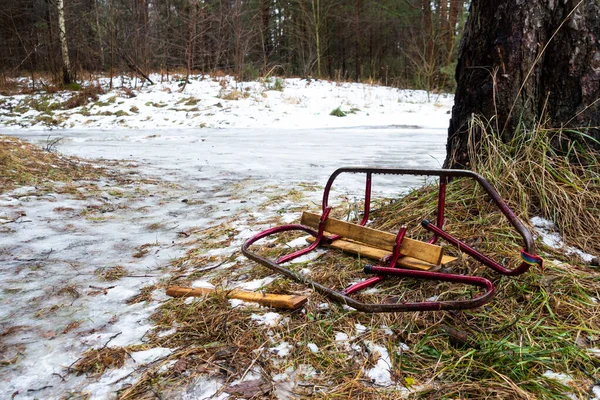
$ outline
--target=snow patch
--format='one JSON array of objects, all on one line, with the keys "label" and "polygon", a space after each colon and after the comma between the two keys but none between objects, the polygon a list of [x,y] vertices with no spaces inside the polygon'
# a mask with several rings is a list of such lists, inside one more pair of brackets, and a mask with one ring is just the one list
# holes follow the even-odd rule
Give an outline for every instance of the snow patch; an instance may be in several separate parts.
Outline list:
[{"label": "snow patch", "polygon": [[267,285],[275,280],[275,277],[265,277],[267,278],[253,280],[248,282],[238,284],[238,286],[237,287],[244,290],[255,291],[262,287]]},{"label": "snow patch", "polygon": [[290,367],[287,368],[283,373],[273,376],[272,380],[274,384],[274,389],[277,399],[282,400],[293,400],[298,398],[298,394],[295,392],[295,388],[300,384],[315,377],[317,374],[315,370],[312,366],[304,364],[300,364],[297,369]]},{"label": "snow patch", "polygon": [[573,382],[573,378],[570,376],[564,373],[557,373],[550,370],[546,370],[543,375],[544,377],[558,381],[561,383],[566,384]]},{"label": "snow patch", "polygon": [[288,242],[286,245],[287,246],[291,248],[300,247],[306,247],[308,244],[305,237],[299,237]]},{"label": "snow patch", "polygon": [[201,376],[196,379],[194,383],[189,386],[181,398],[184,400],[223,400],[229,397],[228,395],[224,393],[214,397],[223,386],[217,379]]},{"label": "snow patch", "polygon": [[281,314],[273,312],[266,312],[268,313],[262,315],[256,314],[252,314],[251,317],[252,320],[257,322],[260,325],[264,325],[270,327],[274,327],[278,325],[282,317]]},{"label": "snow patch", "polygon": [[390,386],[393,384],[390,370],[392,366],[391,359],[387,350],[385,347],[375,344],[370,341],[364,341],[371,356],[377,359],[375,366],[365,371],[365,374],[372,379],[373,383],[380,386]]},{"label": "snow patch", "polygon": [[195,288],[203,288],[214,289],[214,284],[213,286],[210,282],[203,280],[197,280],[193,282],[192,282],[191,286]]},{"label": "snow patch", "polygon": [[355,328],[358,335],[359,333],[359,335],[364,333],[369,329],[365,326],[357,323],[356,325],[355,323]]},{"label": "snow patch", "polygon": [[319,352],[319,348],[316,344],[312,343],[308,343],[307,346],[312,353],[317,353]]},{"label": "snow patch", "polygon": [[560,234],[556,232],[556,228],[553,222],[540,217],[534,217],[530,220],[532,225],[536,228],[536,232],[544,244],[554,249],[563,249],[566,255],[578,255],[584,262],[590,262],[594,259],[593,255],[584,252],[574,247],[566,246]]},{"label": "snow patch", "polygon": [[167,348],[156,347],[158,348],[153,348],[148,350],[128,353],[137,364],[146,364],[152,362],[170,355],[174,350]]},{"label": "snow patch", "polygon": [[590,394],[589,400],[600,400],[600,386],[598,385],[594,385]]},{"label": "snow patch", "polygon": [[282,358],[283,358],[289,355],[289,354],[293,348],[293,346],[288,343],[289,342],[284,341],[277,346],[270,349],[271,352]]}]

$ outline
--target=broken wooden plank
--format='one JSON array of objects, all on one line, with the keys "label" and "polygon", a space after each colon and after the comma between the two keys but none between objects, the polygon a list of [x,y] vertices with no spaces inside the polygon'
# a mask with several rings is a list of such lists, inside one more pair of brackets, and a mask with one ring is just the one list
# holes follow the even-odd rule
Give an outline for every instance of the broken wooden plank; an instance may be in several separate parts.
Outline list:
[{"label": "broken wooden plank", "polygon": [[[395,243],[396,235],[375,229],[361,226],[332,218],[327,218],[325,225],[325,230],[329,233],[339,235],[343,238],[364,244],[369,247],[373,247],[391,252]],[[430,264],[440,265],[443,255],[443,247],[408,238],[404,238],[401,244],[400,252],[405,256],[415,258]],[[319,214],[308,212],[303,212],[301,220],[301,224],[310,227],[314,229],[318,229],[320,218]]]},{"label": "broken wooden plank", "polygon": [[[308,300],[306,296],[276,294],[256,292],[234,289],[224,292],[226,297],[231,298],[240,299],[246,301],[259,303],[259,304],[276,308],[281,308],[295,310],[303,306]],[[215,292],[215,288],[197,288],[173,286],[167,289],[166,294],[173,297],[200,297]]]}]

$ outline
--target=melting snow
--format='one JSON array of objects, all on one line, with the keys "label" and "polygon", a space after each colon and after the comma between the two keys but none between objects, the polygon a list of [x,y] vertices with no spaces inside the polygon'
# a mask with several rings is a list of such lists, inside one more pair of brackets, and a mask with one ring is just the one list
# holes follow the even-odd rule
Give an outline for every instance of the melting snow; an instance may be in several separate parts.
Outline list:
[{"label": "melting snow", "polygon": [[268,312],[262,315],[254,314],[251,315],[251,319],[255,321],[260,325],[265,325],[271,327],[277,326],[280,321],[282,317],[281,314],[274,312]]},{"label": "melting snow", "polygon": [[213,285],[209,282],[202,280],[197,280],[193,282],[192,282],[191,286],[195,288],[203,288],[214,289],[214,285]]},{"label": "melting snow", "polygon": [[389,386],[393,384],[391,377],[390,369],[392,366],[389,354],[386,348],[368,341],[364,342],[373,358],[377,358],[376,364],[374,367],[366,371],[366,375],[373,380],[374,383],[381,386]]},{"label": "melting snow", "polygon": [[593,255],[584,252],[574,247],[566,246],[560,234],[556,230],[555,226],[553,222],[539,217],[534,217],[530,219],[532,224],[536,229],[536,231],[542,240],[544,244],[554,249],[563,249],[566,255],[576,254],[577,255],[586,262],[590,262],[594,259]]},{"label": "melting snow", "polygon": [[366,332],[368,329],[368,328],[361,324],[357,324],[359,323],[355,324],[355,327],[357,334],[361,334]]},{"label": "melting snow", "polygon": [[[123,183],[110,179],[80,183],[73,192],[43,193],[31,185],[0,195],[0,278],[8,295],[0,299],[0,331],[19,325],[20,329],[4,337],[5,344],[19,350],[14,363],[3,368],[0,392],[26,394],[29,389],[45,388],[28,397],[57,398],[68,392],[88,392],[92,398],[109,398],[140,375],[133,360],[121,369],[106,372],[99,380],[65,373],[65,369],[91,347],[140,345],[153,327],[149,317],[167,297],[162,291],[152,291],[149,301],[131,304],[127,301],[143,289],[169,276],[171,260],[180,258],[194,245],[187,242],[186,235],[233,220],[234,237],[221,237],[230,244],[202,254],[247,263],[238,253],[242,242],[270,224],[269,219],[280,216],[284,222],[297,222],[300,214],[286,201],[276,202],[263,211],[258,206],[291,189],[303,191],[303,205],[320,204],[321,190],[302,190],[300,183],[323,185],[329,174],[342,165],[365,165],[413,168],[439,168],[443,161],[452,96],[438,96],[429,101],[426,93],[350,83],[337,84],[323,81],[295,79],[284,80],[284,92],[271,91],[256,82],[237,82],[225,77],[227,88],[249,89],[250,97],[233,101],[217,98],[222,87],[218,81],[193,79],[182,94],[174,81],[144,87],[136,98],[122,98],[118,89],[100,96],[103,103],[116,95],[119,100],[106,106],[93,105],[86,117],[77,109],[56,111],[70,129],[22,129],[35,123],[36,112],[6,118],[6,108],[0,107],[0,124],[4,125],[3,131],[44,146],[49,139],[62,138],[58,151],[83,158],[121,160],[115,168],[126,179]],[[219,393],[223,383],[215,377],[200,376],[179,394],[180,399],[224,399],[229,395]],[[382,196],[393,196],[422,185],[422,178],[381,176],[375,180],[373,190]],[[295,382],[310,375],[308,368],[298,368],[275,380],[278,398],[292,398]],[[332,190],[332,196],[363,197],[364,178],[342,177]],[[371,345],[380,356],[374,368],[367,373],[380,384],[386,384],[387,350]],[[166,356],[173,350],[164,348],[132,353],[141,364]],[[252,320],[271,328],[282,320],[279,313],[252,314]],[[357,354],[363,350],[344,333],[336,332],[335,340]],[[245,290],[256,290],[276,279],[271,277],[238,285]],[[126,276],[107,282],[101,275],[120,265]],[[361,109],[343,118],[328,115],[337,106]],[[292,346],[282,343],[273,349],[283,358]],[[196,112],[180,101],[192,98],[198,100]],[[23,97],[0,97],[13,108]],[[194,281],[196,287],[208,287],[208,281]],[[316,252],[298,261],[305,262],[320,253]],[[115,117],[118,111],[128,112],[129,116]],[[245,303],[231,299],[232,307]],[[205,266],[189,266],[189,272]],[[99,115],[108,110],[112,116]]]},{"label": "melting snow", "polygon": [[216,378],[208,378],[205,376],[199,376],[191,386],[183,393],[181,398],[185,400],[221,400],[230,397],[224,393],[214,397],[223,385]]},{"label": "melting snow", "polygon": [[262,287],[267,285],[275,280],[275,277],[265,277],[267,278],[253,280],[251,281],[239,284],[238,287],[245,290],[254,291]]},{"label": "melting snow", "polygon": [[271,352],[282,358],[287,356],[293,348],[293,346],[289,344],[290,343],[284,341],[277,346],[270,349]]},{"label": "melting snow", "polygon": [[556,380],[564,384],[568,384],[568,383],[573,381],[572,377],[566,374],[562,373],[557,373],[550,370],[546,370],[543,375],[543,376],[547,378]]},{"label": "melting snow", "polygon": [[315,370],[311,365],[300,364],[297,369],[290,367],[287,368],[284,373],[278,374],[273,377],[275,393],[278,399],[285,400],[297,399],[298,397],[294,390],[295,387],[304,380],[310,379],[317,375]]},{"label": "melting snow", "polygon": [[308,343],[307,346],[312,353],[317,353],[319,352],[319,348],[316,344],[312,343]]},{"label": "melting snow", "polygon": [[166,348],[162,348],[159,347],[143,351],[133,352],[129,353],[130,357],[138,364],[146,364],[157,360],[166,357],[172,353],[172,349]]}]

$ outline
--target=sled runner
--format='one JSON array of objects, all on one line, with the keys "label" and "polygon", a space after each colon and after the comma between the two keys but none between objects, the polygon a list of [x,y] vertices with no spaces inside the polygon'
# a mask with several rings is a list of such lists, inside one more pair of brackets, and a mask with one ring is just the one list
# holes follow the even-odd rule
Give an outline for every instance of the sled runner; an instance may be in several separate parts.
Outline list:
[{"label": "sled runner", "polygon": [[[490,301],[493,297],[495,288],[491,281],[482,277],[437,272],[457,259],[444,254],[444,249],[436,244],[440,238],[482,264],[503,275],[514,276],[524,273],[533,265],[542,265],[542,259],[536,255],[532,235],[501,198],[494,188],[481,176],[473,172],[464,170],[432,170],[347,167],[336,170],[330,177],[324,189],[321,215],[304,212],[300,224],[284,225],[265,230],[248,239],[242,246],[243,254],[262,265],[315,289],[333,299],[363,312],[391,312],[466,309],[478,307]],[[506,267],[443,230],[447,183],[453,178],[466,178],[475,180],[485,191],[523,240],[522,262],[512,269]],[[432,234],[431,240],[425,242],[407,238],[405,226],[396,234],[367,227],[371,203],[372,176],[381,174],[424,176],[439,176],[439,187],[436,222],[423,221],[421,225]],[[402,277],[458,283],[478,287],[482,292],[469,299],[461,300],[384,303],[365,303],[357,300],[350,295],[378,283],[390,275]],[[321,284],[283,266],[290,261],[314,250],[319,246],[331,248],[373,259],[379,262],[376,266],[366,266],[363,271],[374,276],[339,291]],[[330,217],[329,195],[336,178],[342,174],[364,174],[366,178],[363,217],[360,223],[355,224],[335,219]],[[289,231],[301,231],[307,233],[310,244],[305,248],[274,260],[268,259],[251,250],[253,244],[263,238]]]}]

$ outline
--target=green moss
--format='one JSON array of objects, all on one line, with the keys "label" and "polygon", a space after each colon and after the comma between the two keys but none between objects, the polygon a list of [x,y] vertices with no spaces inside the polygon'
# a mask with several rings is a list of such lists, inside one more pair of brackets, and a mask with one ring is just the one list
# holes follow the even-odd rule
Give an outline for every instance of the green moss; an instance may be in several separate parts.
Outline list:
[{"label": "green moss", "polygon": [[330,112],[330,115],[338,117],[344,117],[348,114],[347,113],[341,110],[341,107],[338,107],[336,108]]},{"label": "green moss", "polygon": [[148,102],[146,102],[145,105],[151,107],[163,108],[163,107],[167,106],[167,104],[161,103],[157,103],[150,101]]},{"label": "green moss", "polygon": [[283,91],[284,87],[283,80],[279,78],[276,78],[274,83],[271,87],[270,89],[273,90],[279,91]]},{"label": "green moss", "polygon": [[34,118],[35,124],[41,124],[49,126],[56,126],[60,123],[59,122],[58,120],[50,116],[46,115],[39,115]]},{"label": "green moss", "polygon": [[81,85],[77,83],[73,82],[75,83],[72,83],[65,85],[65,89],[68,90],[74,91],[78,91],[81,89]]},{"label": "green moss", "polygon": [[182,103],[187,106],[195,106],[200,100],[192,96],[181,99],[176,103],[178,104],[182,104]]}]

